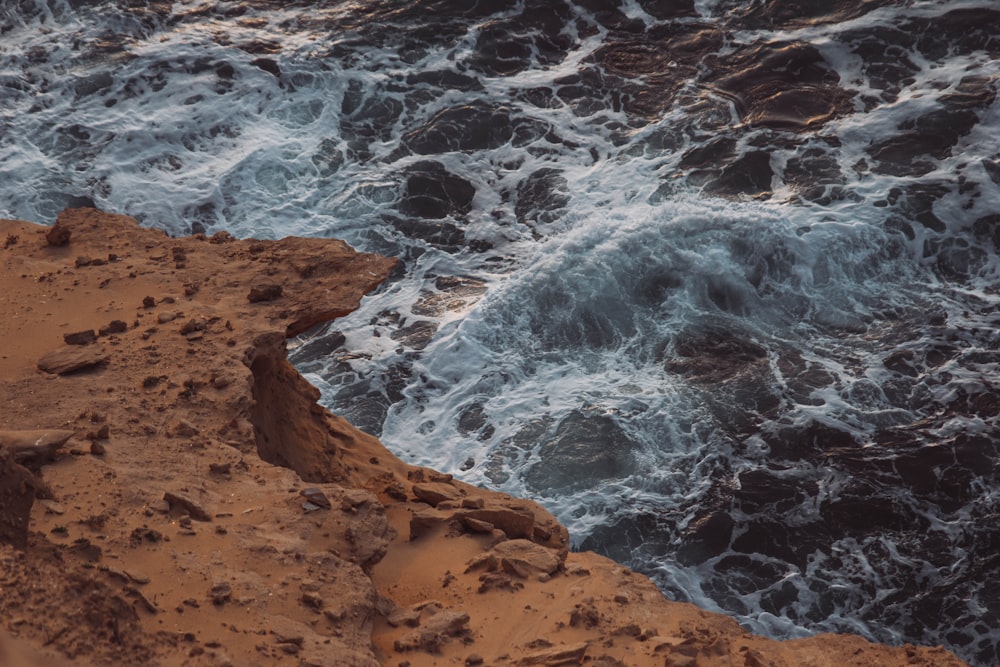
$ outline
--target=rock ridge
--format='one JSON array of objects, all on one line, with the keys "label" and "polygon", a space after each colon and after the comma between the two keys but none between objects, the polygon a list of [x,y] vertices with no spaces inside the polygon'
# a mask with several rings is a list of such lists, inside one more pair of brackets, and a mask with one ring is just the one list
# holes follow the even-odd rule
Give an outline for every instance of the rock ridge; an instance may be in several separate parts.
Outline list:
[{"label": "rock ridge", "polygon": [[[0,253],[0,344],[0,402],[0,621],[0,663],[15,665],[320,665],[418,667],[425,665],[962,665],[942,648],[880,646],[856,637],[827,635],[782,643],[748,634],[731,619],[667,600],[648,579],[592,553],[570,553],[568,532],[539,504],[470,486],[439,472],[402,463],[377,440],[318,406],[319,392],[287,362],[286,338],[355,309],[360,299],[387,278],[395,260],[353,251],[340,241],[323,239],[237,240],[224,233],[174,239],[122,216],[85,208],[62,212],[53,228],[2,219],[0,230],[10,241]],[[52,363],[52,352],[93,363]]]}]

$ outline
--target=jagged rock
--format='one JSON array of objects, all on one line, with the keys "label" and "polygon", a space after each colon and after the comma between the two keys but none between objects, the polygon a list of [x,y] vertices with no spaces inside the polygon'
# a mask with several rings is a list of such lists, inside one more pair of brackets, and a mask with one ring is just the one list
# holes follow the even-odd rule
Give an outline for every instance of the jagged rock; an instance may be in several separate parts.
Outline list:
[{"label": "jagged rock", "polygon": [[555,552],[525,539],[516,539],[503,542],[494,547],[492,552],[499,560],[501,569],[509,573],[524,578],[540,575],[551,575],[559,568],[561,561]]},{"label": "jagged rock", "polygon": [[488,522],[479,520],[469,516],[466,516],[461,519],[465,525],[471,532],[480,533],[490,533],[496,528],[493,524]]},{"label": "jagged rock", "polygon": [[410,520],[410,540],[414,540],[429,532],[449,520],[448,516],[432,509],[423,509],[413,513]]},{"label": "jagged rock", "polygon": [[74,435],[74,431],[50,429],[46,430],[18,431],[10,430],[0,431],[0,444],[10,451],[16,463],[25,463],[48,460]]},{"label": "jagged rock", "polygon": [[172,505],[177,505],[185,509],[193,519],[206,522],[212,520],[212,515],[202,502],[196,499],[188,492],[184,490],[165,491],[163,499]]},{"label": "jagged rock", "polygon": [[109,324],[104,327],[100,328],[100,336],[106,336],[110,334],[123,333],[127,331],[128,327],[127,323],[122,320],[112,320]]},{"label": "jagged rock", "polygon": [[46,240],[48,245],[57,247],[66,245],[69,243],[71,236],[71,231],[58,220],[46,233]]},{"label": "jagged rock", "polygon": [[484,568],[492,572],[502,571],[523,579],[534,577],[548,577],[559,569],[563,560],[562,555],[552,550],[525,539],[505,540],[493,547],[491,551],[476,557],[467,564],[466,573]]},{"label": "jagged rock", "polygon": [[252,303],[268,301],[274,300],[282,296],[283,290],[282,285],[272,284],[260,284],[252,287],[247,297],[248,301]]},{"label": "jagged rock", "polygon": [[0,544],[7,544],[19,549],[26,549],[31,508],[35,499],[36,485],[34,477],[27,469],[16,463],[11,453],[5,447],[0,447]]},{"label": "jagged rock", "polygon": [[64,334],[64,342],[68,345],[87,345],[96,341],[97,336],[93,330],[86,330],[72,333]]},{"label": "jagged rock", "polygon": [[414,484],[413,488],[413,492],[417,499],[434,506],[446,500],[457,500],[459,497],[459,491],[448,483],[431,483],[422,483]]},{"label": "jagged rock", "polygon": [[524,538],[529,540],[532,536],[535,519],[533,514],[528,510],[521,510],[510,508],[498,507],[473,510],[463,510],[460,514],[463,518],[468,517],[493,524],[497,528],[501,530],[511,539]]},{"label": "jagged rock", "polygon": [[551,667],[572,663],[581,663],[586,653],[588,646],[587,641],[567,646],[554,648],[528,655],[521,659],[520,664],[525,665],[543,665]]},{"label": "jagged rock", "polygon": [[439,603],[425,603],[420,606],[418,628],[395,641],[394,646],[397,651],[421,650],[430,653],[437,653],[441,646],[452,638],[461,636],[469,632],[468,625],[470,618],[467,613],[448,610],[443,610]]},{"label": "jagged rock", "polygon": [[214,605],[220,606],[232,598],[232,590],[230,584],[223,582],[213,586],[209,593],[209,597]]},{"label": "jagged rock", "polygon": [[319,508],[326,509],[330,509],[331,505],[330,501],[326,495],[317,487],[309,487],[305,489],[302,489],[299,493],[307,502]]},{"label": "jagged rock", "polygon": [[92,347],[66,346],[45,354],[37,363],[40,370],[49,373],[63,375],[92,367],[107,361],[109,357],[102,348]]},{"label": "jagged rock", "polygon": [[176,422],[170,432],[174,437],[192,437],[198,434],[199,430],[189,422],[182,419]]}]

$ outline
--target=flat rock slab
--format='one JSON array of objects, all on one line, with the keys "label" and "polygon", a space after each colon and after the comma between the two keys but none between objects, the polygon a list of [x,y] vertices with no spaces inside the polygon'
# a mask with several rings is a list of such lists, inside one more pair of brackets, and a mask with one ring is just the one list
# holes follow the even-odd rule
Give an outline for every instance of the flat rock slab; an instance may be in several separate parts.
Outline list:
[{"label": "flat rock slab", "polygon": [[63,375],[89,368],[105,362],[110,358],[103,348],[84,346],[65,346],[44,355],[37,363],[39,369],[48,373]]},{"label": "flat rock slab", "polygon": [[73,430],[49,429],[47,430],[0,430],[0,445],[9,450],[16,462],[21,463],[32,460],[51,458],[74,434]]}]

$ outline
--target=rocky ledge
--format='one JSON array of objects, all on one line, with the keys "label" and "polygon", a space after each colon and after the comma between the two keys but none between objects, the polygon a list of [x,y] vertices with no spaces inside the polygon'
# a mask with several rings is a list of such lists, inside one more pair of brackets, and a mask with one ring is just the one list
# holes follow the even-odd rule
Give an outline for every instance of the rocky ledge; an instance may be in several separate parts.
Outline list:
[{"label": "rocky ledge", "polygon": [[536,503],[473,487],[440,473],[404,464],[374,439],[317,405],[318,392],[286,361],[285,338],[351,311],[392,270],[394,260],[355,252],[340,241],[319,239],[237,240],[225,234],[174,239],[123,216],[76,208],[62,213],[54,227],[0,220],[0,342],[0,591],[0,663],[7,665],[241,665],[360,666],[487,665],[770,665],[964,665],[941,648],[880,646],[857,637],[825,635],[782,643],[745,633],[732,619],[666,600],[648,579],[593,553],[569,553],[567,531]]}]

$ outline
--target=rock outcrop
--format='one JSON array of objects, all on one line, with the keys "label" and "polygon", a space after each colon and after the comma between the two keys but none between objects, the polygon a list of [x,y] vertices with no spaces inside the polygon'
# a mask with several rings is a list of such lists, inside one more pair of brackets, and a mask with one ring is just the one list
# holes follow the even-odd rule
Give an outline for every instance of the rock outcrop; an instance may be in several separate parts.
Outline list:
[{"label": "rock outcrop", "polygon": [[[943,649],[877,646],[856,637],[829,636],[780,643],[748,634],[731,619],[667,601],[648,579],[591,553],[570,553],[567,531],[547,511],[530,501],[473,487],[434,471],[404,464],[374,439],[317,405],[318,393],[285,359],[285,339],[316,324],[347,313],[388,275],[394,260],[355,252],[337,240],[238,241],[225,234],[174,239],[125,217],[78,208],[64,212],[53,229],[16,221],[0,221],[0,234],[16,234],[21,241],[0,251],[0,303],[6,316],[0,324],[0,430],[0,659],[20,664],[54,664],[271,665],[677,665],[961,665]],[[42,360],[55,350],[98,353],[100,361],[61,372]],[[71,344],[66,334],[95,333]]]}]

